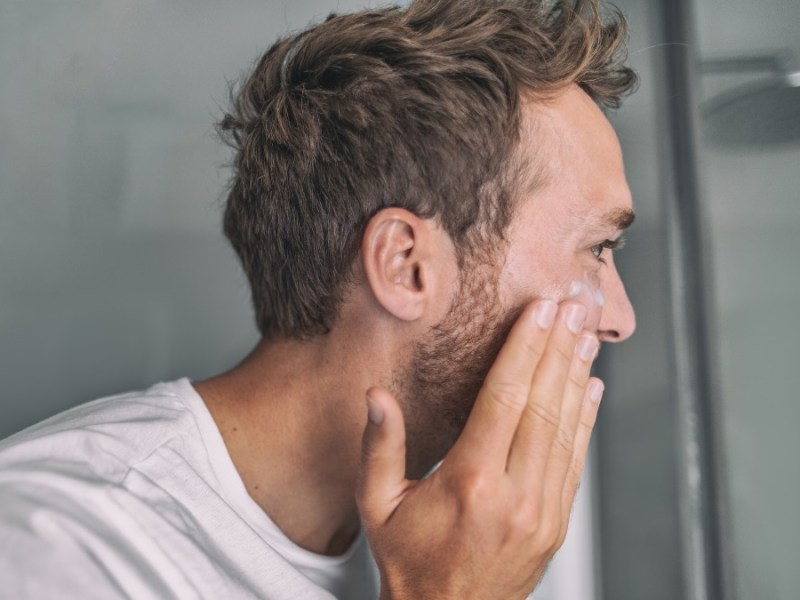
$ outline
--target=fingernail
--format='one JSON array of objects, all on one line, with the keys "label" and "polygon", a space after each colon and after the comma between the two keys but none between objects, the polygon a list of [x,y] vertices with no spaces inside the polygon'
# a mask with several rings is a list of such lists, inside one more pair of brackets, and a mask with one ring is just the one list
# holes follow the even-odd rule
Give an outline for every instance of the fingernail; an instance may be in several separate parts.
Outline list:
[{"label": "fingernail", "polygon": [[584,290],[584,286],[583,282],[575,280],[571,283],[569,293],[569,297],[572,298],[577,297]]},{"label": "fingernail", "polygon": [[598,341],[595,336],[586,334],[581,337],[577,345],[577,352],[580,358],[585,361],[592,361],[596,355],[598,348]]},{"label": "fingernail", "polygon": [[587,317],[587,310],[585,306],[579,304],[570,306],[567,310],[566,323],[569,330],[575,334],[579,333]]},{"label": "fingernail", "polygon": [[554,301],[544,300],[539,303],[536,309],[535,319],[538,326],[544,329],[549,329],[554,323],[557,312],[557,306]]},{"label": "fingernail", "polygon": [[595,403],[599,403],[602,398],[604,390],[604,385],[601,381],[597,380],[592,380],[590,384],[588,394],[591,401]]},{"label": "fingernail", "polygon": [[368,417],[369,421],[376,425],[381,425],[384,419],[384,413],[382,409],[371,396],[368,392],[367,397]]}]

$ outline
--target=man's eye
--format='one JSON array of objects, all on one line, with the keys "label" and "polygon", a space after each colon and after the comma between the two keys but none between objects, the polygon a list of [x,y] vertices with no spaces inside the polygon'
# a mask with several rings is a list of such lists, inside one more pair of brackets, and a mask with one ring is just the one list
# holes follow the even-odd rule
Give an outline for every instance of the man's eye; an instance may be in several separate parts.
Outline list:
[{"label": "man's eye", "polygon": [[619,238],[615,240],[605,240],[602,242],[591,247],[590,249],[592,253],[598,261],[605,263],[606,261],[601,257],[604,249],[612,250],[622,248],[624,245],[624,238]]}]

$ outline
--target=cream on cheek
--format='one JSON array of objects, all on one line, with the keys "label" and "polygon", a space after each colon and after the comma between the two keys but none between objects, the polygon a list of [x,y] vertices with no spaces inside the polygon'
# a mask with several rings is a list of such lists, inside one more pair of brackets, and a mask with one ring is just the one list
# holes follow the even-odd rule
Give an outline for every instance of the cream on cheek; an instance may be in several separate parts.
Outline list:
[{"label": "cream on cheek", "polygon": [[581,280],[575,280],[570,284],[569,299],[577,301],[583,304],[587,308],[588,314],[584,327],[588,331],[597,331],[602,317],[602,313],[605,302],[605,297],[601,289],[600,277],[596,271],[586,271]]},{"label": "cream on cheek", "polygon": [[561,303],[568,300],[582,303],[587,309],[588,315],[584,326],[585,330],[593,332],[598,331],[606,298],[601,290],[601,283],[597,271],[584,271],[581,278],[564,279],[558,283],[548,286],[538,297],[550,299],[557,303]]}]

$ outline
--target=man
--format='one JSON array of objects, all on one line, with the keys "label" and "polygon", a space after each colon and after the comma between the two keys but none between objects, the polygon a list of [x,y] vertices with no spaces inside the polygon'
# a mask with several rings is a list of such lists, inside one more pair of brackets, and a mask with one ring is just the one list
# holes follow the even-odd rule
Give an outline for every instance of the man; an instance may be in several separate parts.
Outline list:
[{"label": "man", "polygon": [[240,88],[219,128],[235,148],[234,175],[225,213],[225,230],[247,273],[262,341],[238,367],[205,382],[183,380],[78,407],[8,439],[0,448],[0,564],[3,597],[263,598],[524,598],[533,589],[563,538],[603,388],[589,373],[601,342],[618,342],[633,334],[634,317],[610,252],[634,217],[617,139],[598,105],[616,106],[635,78],[617,59],[625,31],[620,17],[604,23],[594,2],[544,4],[534,0],[416,0],[407,9],[392,8],[339,16],[272,46]]}]

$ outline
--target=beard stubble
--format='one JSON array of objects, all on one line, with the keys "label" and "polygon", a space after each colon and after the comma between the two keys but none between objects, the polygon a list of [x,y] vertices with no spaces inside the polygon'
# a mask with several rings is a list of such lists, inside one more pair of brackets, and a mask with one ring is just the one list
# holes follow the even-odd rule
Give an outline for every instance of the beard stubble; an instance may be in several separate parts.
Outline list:
[{"label": "beard stubble", "polygon": [[512,327],[523,309],[523,304],[506,309],[501,304],[498,291],[499,269],[495,261],[483,260],[462,269],[463,276],[449,312],[422,340],[414,343],[412,357],[400,376],[394,379],[393,388],[403,407],[407,439],[407,478],[420,479],[437,463],[443,459],[462,431],[485,379]]}]

